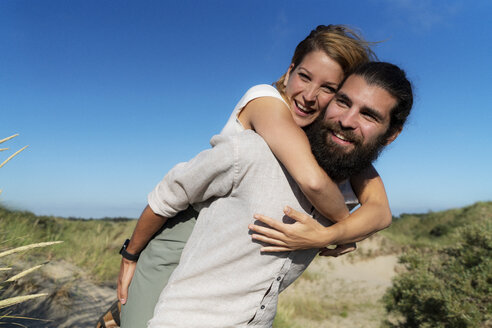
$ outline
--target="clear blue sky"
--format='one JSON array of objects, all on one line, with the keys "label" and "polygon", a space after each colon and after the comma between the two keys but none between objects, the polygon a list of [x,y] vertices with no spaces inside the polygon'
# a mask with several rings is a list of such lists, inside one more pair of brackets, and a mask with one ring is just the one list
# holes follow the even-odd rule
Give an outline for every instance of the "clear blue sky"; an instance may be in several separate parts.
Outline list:
[{"label": "clear blue sky", "polygon": [[220,131],[238,99],[251,85],[273,82],[287,69],[295,46],[317,25],[335,23],[358,27],[369,41],[385,41],[374,48],[380,59],[398,64],[406,70],[415,87],[416,99],[413,112],[405,130],[375,164],[385,182],[393,213],[422,212],[463,206],[481,200],[492,200],[492,113],[492,1],[423,1],[419,0],[325,1],[264,0],[242,1],[98,1],[89,0],[51,1],[1,0],[0,8],[0,139],[16,133],[21,135],[7,143],[11,150],[0,152],[0,161],[28,143],[29,148],[0,169],[0,202],[10,207],[29,210],[37,214],[82,217],[124,216],[137,217],[145,205],[147,194],[174,164],[187,160],[208,146],[209,138]]}]

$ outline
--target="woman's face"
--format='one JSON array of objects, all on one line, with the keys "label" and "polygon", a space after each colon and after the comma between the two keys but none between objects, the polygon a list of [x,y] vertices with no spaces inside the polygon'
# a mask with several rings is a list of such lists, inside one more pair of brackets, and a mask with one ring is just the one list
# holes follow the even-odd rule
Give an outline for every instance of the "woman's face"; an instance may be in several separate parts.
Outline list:
[{"label": "woman's face", "polygon": [[288,70],[284,83],[285,89],[285,94],[289,100],[291,113],[297,125],[303,127],[312,123],[333,97],[343,78],[343,71],[339,64],[337,63],[322,51],[314,51],[307,54],[298,66],[293,70],[293,63]]}]

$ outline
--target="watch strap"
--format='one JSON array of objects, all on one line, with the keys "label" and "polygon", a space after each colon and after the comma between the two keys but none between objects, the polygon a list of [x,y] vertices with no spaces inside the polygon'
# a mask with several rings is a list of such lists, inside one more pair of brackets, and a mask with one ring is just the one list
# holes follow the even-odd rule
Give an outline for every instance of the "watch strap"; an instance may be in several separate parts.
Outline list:
[{"label": "watch strap", "polygon": [[128,238],[124,243],[119,253],[123,256],[122,257],[130,261],[137,262],[140,254],[135,254],[129,253],[126,249],[130,241]]}]

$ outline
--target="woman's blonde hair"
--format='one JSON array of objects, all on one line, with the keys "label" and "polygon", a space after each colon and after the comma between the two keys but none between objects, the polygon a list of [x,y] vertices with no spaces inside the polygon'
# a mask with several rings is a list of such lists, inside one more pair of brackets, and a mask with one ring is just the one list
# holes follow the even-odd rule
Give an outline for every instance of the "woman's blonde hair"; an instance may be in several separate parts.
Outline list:
[{"label": "woman's blonde hair", "polygon": [[[301,63],[305,56],[311,52],[320,50],[324,52],[332,59],[340,65],[346,77],[356,67],[369,61],[377,59],[375,54],[370,47],[374,42],[365,41],[359,33],[353,29],[343,25],[320,25],[314,30],[302,41],[298,45],[295,50],[291,63],[293,66],[291,72]],[[286,75],[285,73],[275,84],[278,91],[285,97],[284,92],[285,88],[284,83]]]}]

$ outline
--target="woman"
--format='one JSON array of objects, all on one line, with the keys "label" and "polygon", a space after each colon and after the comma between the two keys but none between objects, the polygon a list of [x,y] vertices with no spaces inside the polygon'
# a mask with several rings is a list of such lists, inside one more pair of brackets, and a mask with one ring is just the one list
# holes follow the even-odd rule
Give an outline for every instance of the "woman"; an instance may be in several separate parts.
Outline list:
[{"label": "woman", "polygon": [[[284,165],[319,212],[334,221],[339,221],[350,215],[338,187],[317,164],[311,152],[307,138],[300,127],[310,124],[328,104],[347,73],[356,66],[369,60],[373,54],[365,41],[345,26],[320,26],[298,45],[288,71],[276,84],[278,90],[265,85],[255,86],[240,100],[222,133],[231,134],[247,129],[253,129],[263,137],[277,157]],[[178,262],[180,253],[192,229],[194,214],[188,212],[168,221],[161,233],[148,244],[140,258],[138,266],[133,262],[123,259],[118,284],[118,296],[123,305],[122,327],[142,327],[152,315],[154,306],[160,293]],[[362,204],[355,215],[352,234],[359,239],[387,226],[391,218],[384,188],[373,168],[350,180]],[[277,251],[319,247],[325,246],[322,228],[304,218],[290,233],[291,240],[282,240],[276,233],[282,233],[282,225],[274,226],[279,231],[263,230],[251,225],[251,229],[266,235],[253,235],[257,239],[271,241],[277,246],[267,250]],[[136,226],[140,237],[133,236],[126,249],[126,253],[139,254],[155,231],[139,226],[142,220]],[[126,289],[135,271],[135,276],[130,287],[128,304],[126,298]],[[147,207],[142,216],[154,214]],[[258,216],[260,220],[268,222],[269,218]],[[290,210],[289,214],[296,218],[298,214]],[[307,230],[309,238],[301,238]],[[140,238],[145,229],[145,238]]]}]

